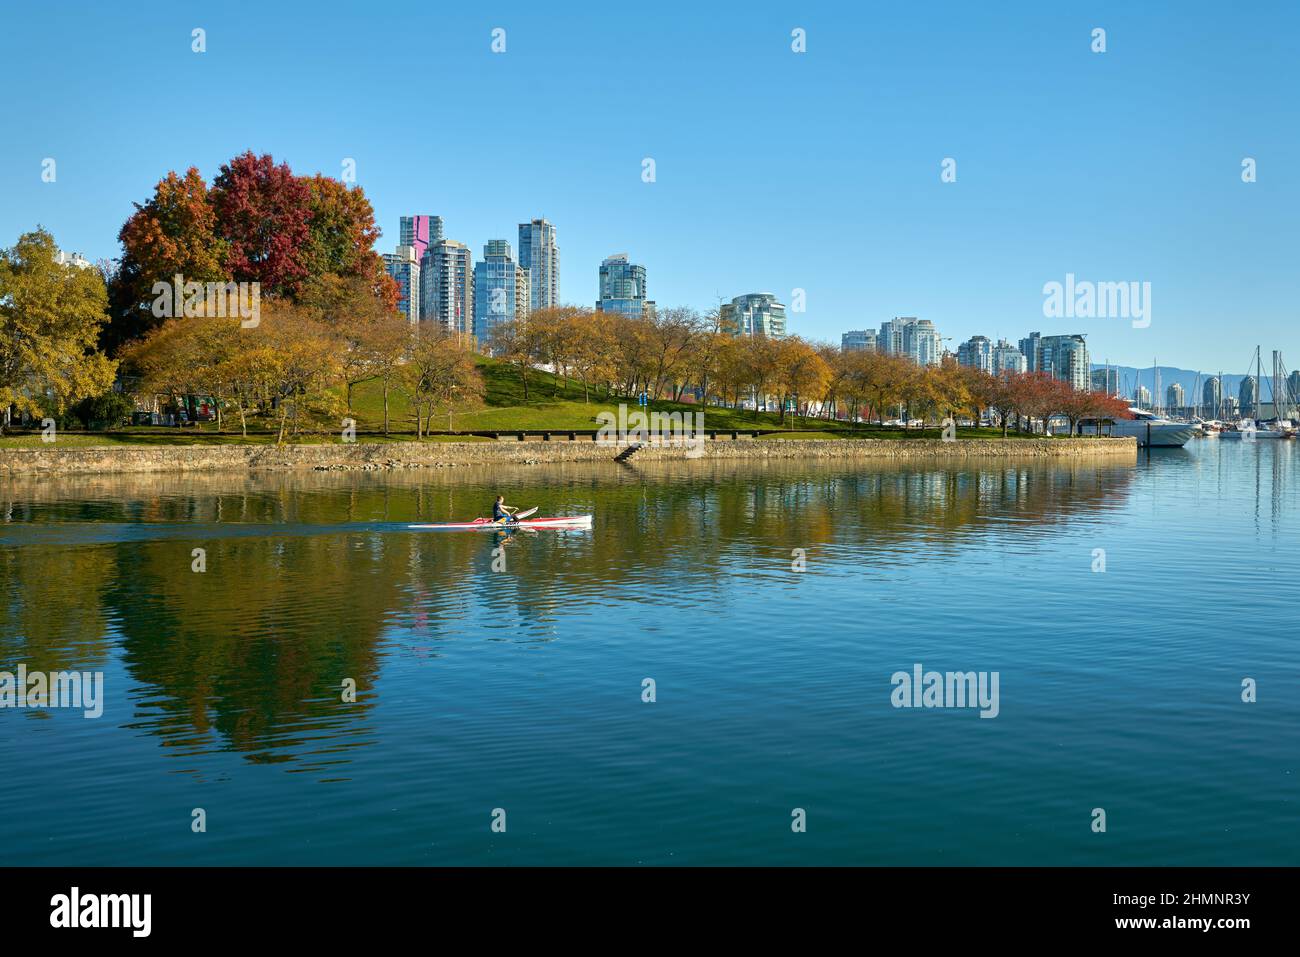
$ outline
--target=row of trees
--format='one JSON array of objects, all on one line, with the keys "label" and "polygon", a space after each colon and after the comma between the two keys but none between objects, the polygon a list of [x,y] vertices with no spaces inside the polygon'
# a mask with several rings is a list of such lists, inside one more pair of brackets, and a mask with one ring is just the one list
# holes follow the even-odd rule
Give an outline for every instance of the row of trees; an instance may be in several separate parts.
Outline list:
[{"label": "row of trees", "polygon": [[938,366],[920,366],[902,356],[867,351],[849,352],[794,336],[777,339],[739,336],[725,325],[718,310],[702,315],[688,308],[665,309],[649,317],[627,317],[572,306],[534,312],[525,320],[498,327],[490,344],[494,353],[512,363],[520,375],[526,396],[538,365],[555,371],[557,392],[571,379],[580,382],[588,402],[592,394],[632,396],[643,391],[655,398],[680,400],[687,389],[697,389],[705,400],[734,406],[753,400],[755,416],[769,397],[775,399],[782,416],[825,417],[842,414],[855,421],[923,418],[966,417],[978,422],[986,414],[1006,431],[1059,415],[1068,419],[1072,434],[1083,417],[1127,417],[1127,403],[1101,392],[1079,391],[1045,373],[995,375],[946,360]]},{"label": "row of trees", "polygon": [[781,339],[740,338],[724,326],[716,309],[704,316],[689,308],[668,308],[642,318],[567,306],[535,311],[527,319],[498,326],[487,345],[494,354],[516,366],[527,394],[537,366],[546,366],[555,372],[557,393],[572,381],[580,382],[588,402],[594,393],[607,398],[616,395],[631,396],[644,392],[653,397],[680,400],[688,389],[698,390],[707,400],[738,405],[750,396],[780,396],[780,407],[800,406],[800,399],[821,400],[831,378],[830,363],[837,352],[833,347],[813,344],[795,336]]},{"label": "row of trees", "polygon": [[250,417],[272,423],[281,442],[291,433],[337,428],[344,417],[351,417],[355,385],[375,379],[383,390],[383,432],[391,430],[390,401],[394,389],[406,397],[416,435],[424,436],[436,414],[476,407],[483,399],[484,386],[472,353],[451,335],[416,330],[397,314],[377,310],[368,315],[347,309],[277,300],[265,308],[257,328],[241,328],[240,319],[214,316],[169,320],[123,350],[122,361],[140,376],[136,387],[142,392],[172,396],[174,402],[187,395],[210,396],[216,401],[219,431],[227,415],[238,417],[240,432],[246,436]]},{"label": "row of trees", "polygon": [[[266,300],[258,328],[241,328],[239,319],[212,315],[166,321],[121,346],[113,360],[95,347],[107,317],[107,295],[100,273],[56,264],[54,238],[39,229],[0,254],[0,404],[38,417],[109,392],[119,366],[139,392],[181,397],[201,394],[216,399],[220,426],[233,415],[246,435],[250,417],[272,422],[281,437],[306,429],[332,428],[351,411],[355,386],[375,379],[383,392],[383,429],[390,431],[390,398],[394,389],[407,397],[416,434],[424,435],[436,414],[480,405],[484,392],[472,352],[447,335],[413,330],[375,290],[370,276],[333,272],[317,273],[295,293]],[[678,400],[691,388],[709,402],[736,406],[775,398],[783,416],[849,417],[852,421],[988,417],[1006,430],[1063,415],[1073,428],[1085,416],[1123,416],[1125,403],[1101,393],[1077,391],[1045,374],[993,376],[952,362],[923,368],[898,355],[844,351],[798,338],[739,337],[724,326],[717,311],[703,315],[688,309],[669,309],[638,319],[569,306],[534,312],[525,322],[502,325],[486,346],[517,369],[527,400],[541,365],[554,370],[556,391],[578,381],[586,398],[646,394]]]},{"label": "row of trees", "polygon": [[[98,272],[57,265],[53,237],[39,229],[0,254],[0,404],[39,418],[106,395],[116,376],[157,394],[215,396],[220,416],[235,415],[246,430],[249,417],[273,417],[281,436],[350,410],[355,385],[374,378],[383,386],[385,431],[389,428],[390,390],[399,388],[411,398],[417,433],[443,408],[472,406],[481,396],[472,354],[428,329],[417,335],[395,314],[397,290],[373,247],[379,234],[370,204],[361,190],[320,175],[297,176],[283,163],[247,152],[226,163],[209,186],[196,169],[166,175],[121,228],[122,259]],[[687,308],[669,308],[641,318],[567,306],[543,310],[497,329],[484,347],[516,368],[528,400],[542,366],[557,373],[556,390],[578,381],[585,397],[647,394],[680,401],[690,388],[706,402],[738,406],[753,400],[756,413],[774,398],[783,418],[846,414],[854,420],[993,414],[1005,429],[1060,413],[1075,423],[1081,416],[1122,414],[1120,404],[1096,393],[1078,393],[1046,376],[990,376],[951,364],[921,368],[897,356],[846,352],[795,336],[779,339],[739,336],[725,325],[720,307],[703,314]],[[170,284],[178,274],[186,283],[259,283],[262,331],[211,314],[172,320],[154,314],[155,283]]]},{"label": "row of trees", "polygon": [[[257,283],[263,310],[279,318],[266,336],[248,336],[238,346],[249,354],[278,336],[291,338],[302,349],[327,325],[337,337],[345,327],[369,328],[380,317],[394,320],[398,290],[373,247],[380,234],[370,203],[361,189],[319,174],[299,177],[285,164],[249,151],[223,164],[209,186],[196,168],[166,174],[118,232],[123,254],[117,262],[101,261],[98,271],[57,264],[54,237],[40,228],[21,237],[14,247],[0,253],[0,410],[16,409],[21,416],[62,418],[73,408],[89,408],[91,417],[117,418],[123,403],[110,401],[116,375],[139,379],[145,370],[136,368],[143,344],[167,319],[154,313],[157,283],[252,283]],[[183,349],[202,369],[234,370],[226,360],[234,342],[213,332],[220,324],[177,326],[152,344],[179,351],[181,340],[193,336]],[[347,377],[368,360],[346,347],[337,360]],[[231,409],[241,414],[261,401],[242,388]],[[300,384],[282,390],[301,397]],[[302,403],[288,403],[301,420]]]}]

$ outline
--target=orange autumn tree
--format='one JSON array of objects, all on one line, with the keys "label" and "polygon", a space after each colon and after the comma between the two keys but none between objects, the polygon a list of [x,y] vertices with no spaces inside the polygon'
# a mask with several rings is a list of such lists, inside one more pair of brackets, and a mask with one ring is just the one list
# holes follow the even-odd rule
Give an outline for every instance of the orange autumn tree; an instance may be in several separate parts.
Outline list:
[{"label": "orange autumn tree", "polygon": [[228,278],[225,267],[226,243],[216,235],[216,212],[211,203],[207,186],[197,168],[190,167],[183,176],[171,171],[156,185],[154,195],[145,203],[139,204],[118,233],[125,253],[108,289],[111,318],[101,337],[101,347],[111,355],[124,343],[140,337],[166,320],[151,313],[155,297],[152,291],[154,282],[171,283],[174,275],[182,275],[186,281],[225,282]]}]

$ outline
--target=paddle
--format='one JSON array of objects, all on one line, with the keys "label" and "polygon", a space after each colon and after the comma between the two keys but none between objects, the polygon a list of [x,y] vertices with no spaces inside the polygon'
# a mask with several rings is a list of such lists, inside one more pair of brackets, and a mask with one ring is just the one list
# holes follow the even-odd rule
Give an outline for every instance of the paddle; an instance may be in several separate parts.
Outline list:
[{"label": "paddle", "polygon": [[[529,517],[538,511],[538,506],[525,511],[516,513],[513,517],[514,521]],[[510,519],[503,519],[498,520],[497,524],[505,525],[510,523]]]}]

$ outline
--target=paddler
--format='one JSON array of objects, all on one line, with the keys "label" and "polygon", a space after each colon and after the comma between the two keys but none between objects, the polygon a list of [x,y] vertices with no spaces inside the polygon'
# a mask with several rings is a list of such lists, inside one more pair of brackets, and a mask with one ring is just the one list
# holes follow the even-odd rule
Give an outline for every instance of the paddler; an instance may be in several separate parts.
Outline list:
[{"label": "paddler", "polygon": [[498,495],[494,502],[492,515],[494,523],[503,524],[508,524],[514,522],[513,513],[519,510],[515,507],[511,507],[504,505],[504,496]]}]

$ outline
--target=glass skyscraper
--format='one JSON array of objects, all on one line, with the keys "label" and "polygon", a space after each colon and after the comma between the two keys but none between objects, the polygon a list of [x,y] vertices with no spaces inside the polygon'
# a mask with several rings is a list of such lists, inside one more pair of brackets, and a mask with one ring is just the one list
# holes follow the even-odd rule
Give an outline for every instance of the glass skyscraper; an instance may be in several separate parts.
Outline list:
[{"label": "glass skyscraper", "polygon": [[880,351],[893,354],[901,354],[905,353],[903,340],[906,323],[915,322],[915,317],[900,317],[882,323],[879,331],[878,342],[878,347]]},{"label": "glass skyscraper", "polygon": [[993,349],[993,365],[992,370],[995,375],[1000,375],[1005,372],[1024,373],[1028,367],[1025,357],[1018,348],[1005,339],[1000,339]]},{"label": "glass skyscraper", "polygon": [[896,317],[881,325],[878,340],[880,351],[907,356],[920,365],[938,365],[942,358],[942,341],[931,320],[921,319],[914,317]]},{"label": "glass skyscraper", "polygon": [[395,253],[382,255],[385,269],[395,280],[399,288],[398,310],[413,324],[418,322],[420,317],[420,264],[413,247],[406,245],[399,245]]},{"label": "glass skyscraper", "polygon": [[735,297],[732,301],[721,306],[720,316],[723,327],[738,336],[780,339],[786,335],[786,307],[777,301],[775,295],[768,293],[752,293]]},{"label": "glass skyscraper", "polygon": [[557,306],[560,302],[559,279],[559,253],[554,225],[543,219],[534,219],[527,223],[520,223],[518,229],[519,253],[519,265],[528,272],[530,291],[530,311]]},{"label": "glass skyscraper", "polygon": [[1207,379],[1203,387],[1202,397],[1203,413],[1213,418],[1219,417],[1223,406],[1223,396],[1221,380],[1216,375]]},{"label": "glass skyscraper", "polygon": [[428,247],[442,241],[443,237],[443,223],[441,217],[426,215],[400,216],[399,237],[399,244],[415,248],[417,262],[422,261]]},{"label": "glass skyscraper", "polygon": [[1041,332],[1032,332],[1029,336],[1019,341],[1019,349],[1026,361],[1026,371],[1031,372],[1041,371],[1040,365],[1041,355]]},{"label": "glass skyscraper", "polygon": [[530,307],[530,288],[528,272],[514,260],[509,243],[505,240],[492,240],[485,245],[484,258],[474,266],[474,310],[473,333],[480,344],[489,344],[493,333],[499,325],[527,317]]},{"label": "glass skyscraper", "polygon": [[1037,338],[1037,349],[1038,361],[1037,368],[1031,367],[1031,371],[1047,372],[1057,379],[1071,384],[1075,390],[1084,391],[1091,389],[1091,366],[1085,338],[1082,334],[1047,336],[1039,337],[1038,333],[1032,333],[1031,338]]},{"label": "glass skyscraper", "polygon": [[445,239],[428,247],[421,265],[422,304],[421,321],[434,324],[449,332],[469,334],[472,330],[474,310],[473,275],[472,253],[463,243]]},{"label": "glass skyscraper", "polygon": [[977,335],[959,345],[957,356],[959,365],[975,368],[991,373],[994,367],[993,354],[993,345],[987,337]]},{"label": "glass skyscraper", "polygon": [[1238,395],[1240,411],[1243,415],[1252,416],[1257,414],[1257,408],[1259,392],[1258,382],[1254,375],[1245,375],[1240,382]]},{"label": "glass skyscraper", "polygon": [[602,262],[599,272],[599,283],[600,297],[596,304],[596,310],[604,312],[617,312],[635,319],[654,313],[654,303],[647,299],[646,269],[642,265],[631,263],[627,254],[613,254]]}]

